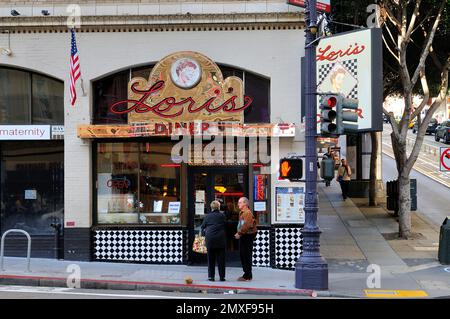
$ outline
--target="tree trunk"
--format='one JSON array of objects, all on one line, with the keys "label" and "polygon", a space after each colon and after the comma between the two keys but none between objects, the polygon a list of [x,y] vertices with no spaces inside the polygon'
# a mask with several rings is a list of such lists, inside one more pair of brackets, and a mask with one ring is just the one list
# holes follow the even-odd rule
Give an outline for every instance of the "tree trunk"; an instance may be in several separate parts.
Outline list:
[{"label": "tree trunk", "polygon": [[410,210],[411,206],[410,191],[410,182],[409,173],[403,171],[400,175],[398,184],[399,190],[399,234],[401,238],[408,239],[411,234],[411,214]]},{"label": "tree trunk", "polygon": [[369,206],[377,206],[376,195],[377,179],[378,145],[378,136],[377,132],[372,132],[370,133],[371,137],[371,149],[370,172],[369,195]]}]

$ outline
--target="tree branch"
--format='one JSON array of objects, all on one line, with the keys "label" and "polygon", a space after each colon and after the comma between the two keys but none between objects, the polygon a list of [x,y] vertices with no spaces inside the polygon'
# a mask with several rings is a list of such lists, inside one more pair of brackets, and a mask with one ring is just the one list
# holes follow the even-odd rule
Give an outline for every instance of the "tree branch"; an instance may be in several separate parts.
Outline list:
[{"label": "tree branch", "polygon": [[414,118],[418,116],[421,112],[425,106],[428,102],[429,98],[429,89],[425,71],[425,68],[421,73],[420,80],[421,78],[421,83],[424,94],[424,97],[421,103],[418,108],[414,111],[411,117],[412,118]]},{"label": "tree branch", "polygon": [[442,70],[441,76],[441,80],[440,91],[437,97],[427,113],[422,124],[419,128],[414,146],[412,151],[409,157],[406,162],[405,168],[409,173],[412,168],[418,157],[423,141],[426,129],[434,113],[437,109],[446,99],[447,94],[448,90],[448,80],[450,65],[450,55],[449,55],[444,66]]},{"label": "tree branch", "polygon": [[393,57],[400,63],[400,59],[392,50],[386,40],[383,34],[382,36],[383,42],[384,42],[386,47]]},{"label": "tree branch", "polygon": [[387,1],[384,1],[383,6],[386,12],[386,14],[388,18],[397,29],[400,33],[401,31],[401,22],[396,18],[391,9],[390,9],[388,4]]},{"label": "tree branch", "polygon": [[431,27],[430,31],[423,47],[423,49],[420,58],[419,63],[415,71],[411,81],[413,88],[416,83],[420,74],[420,72],[424,69],[425,65],[425,62],[428,56],[430,49],[431,46],[433,42],[436,30],[440,22],[441,18],[442,12],[445,6],[446,0],[443,0],[439,8],[437,17],[434,23]]},{"label": "tree branch", "polygon": [[412,15],[412,17],[408,27],[406,33],[405,37],[406,43],[409,43],[411,38],[411,35],[415,25],[418,14],[419,16],[419,11],[421,3],[422,0],[416,0],[414,11]]}]

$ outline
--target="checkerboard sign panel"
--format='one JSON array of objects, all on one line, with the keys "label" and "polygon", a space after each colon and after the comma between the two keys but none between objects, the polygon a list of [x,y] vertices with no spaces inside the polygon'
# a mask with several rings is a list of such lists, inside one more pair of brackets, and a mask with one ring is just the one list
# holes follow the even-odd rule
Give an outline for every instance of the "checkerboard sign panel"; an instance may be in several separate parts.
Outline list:
[{"label": "checkerboard sign panel", "polygon": [[253,258],[252,258],[254,266],[265,267],[270,267],[270,230],[259,230],[253,246]]},{"label": "checkerboard sign panel", "polygon": [[343,62],[341,62],[352,75],[356,78],[358,77],[357,62],[356,58],[351,60],[341,61]]},{"label": "checkerboard sign panel", "polygon": [[106,261],[129,261],[153,263],[182,263],[183,259],[183,230],[175,231],[166,230],[160,231],[122,230],[99,230],[94,232],[94,259]]},{"label": "checkerboard sign panel", "polygon": [[319,68],[319,75],[318,73],[319,79],[317,84],[320,85],[332,69],[334,67],[335,63],[328,63],[330,64],[321,65]]},{"label": "checkerboard sign panel", "polygon": [[294,269],[296,263],[301,253],[302,249],[302,236],[300,228],[275,228],[275,264],[276,268],[289,269]]}]

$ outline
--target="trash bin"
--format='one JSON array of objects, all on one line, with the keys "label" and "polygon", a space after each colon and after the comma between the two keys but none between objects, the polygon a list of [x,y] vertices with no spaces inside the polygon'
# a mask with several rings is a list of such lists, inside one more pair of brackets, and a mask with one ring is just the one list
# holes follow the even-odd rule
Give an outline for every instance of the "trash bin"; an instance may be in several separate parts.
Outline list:
[{"label": "trash bin", "polygon": [[449,217],[446,217],[440,229],[439,245],[438,256],[439,262],[442,264],[450,264],[450,221]]}]

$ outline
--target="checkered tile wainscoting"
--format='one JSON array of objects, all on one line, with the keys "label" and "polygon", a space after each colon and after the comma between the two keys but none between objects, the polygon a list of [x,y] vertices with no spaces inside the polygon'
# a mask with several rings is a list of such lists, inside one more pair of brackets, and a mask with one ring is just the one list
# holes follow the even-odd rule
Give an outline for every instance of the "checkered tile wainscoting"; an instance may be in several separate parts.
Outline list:
[{"label": "checkered tile wainscoting", "polygon": [[167,264],[183,263],[183,230],[96,230],[94,233],[94,259],[108,261],[125,261]]},{"label": "checkered tile wainscoting", "polygon": [[275,267],[278,268],[289,269],[293,269],[300,255],[302,247],[302,239],[301,228],[275,228]]},{"label": "checkered tile wainscoting", "polygon": [[261,267],[271,267],[270,260],[270,230],[263,230],[259,229],[257,235],[257,236],[254,242],[253,249],[253,265]]}]

